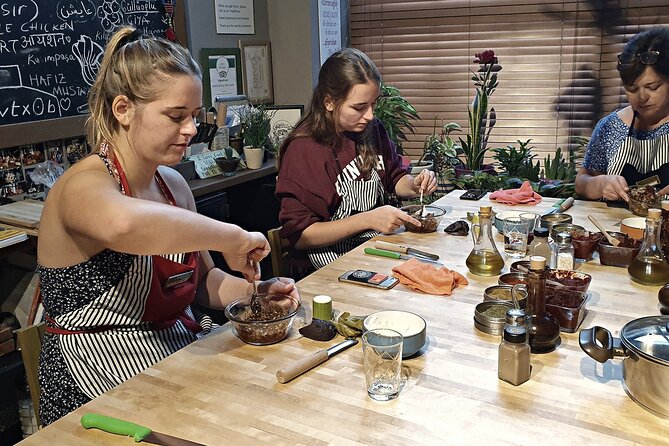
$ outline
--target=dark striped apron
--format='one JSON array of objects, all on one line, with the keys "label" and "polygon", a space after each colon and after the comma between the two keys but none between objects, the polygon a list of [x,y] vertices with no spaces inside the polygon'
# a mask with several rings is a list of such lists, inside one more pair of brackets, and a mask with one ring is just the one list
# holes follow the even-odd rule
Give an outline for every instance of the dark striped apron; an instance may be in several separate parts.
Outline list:
[{"label": "dark striped apron", "polygon": [[607,170],[607,174],[612,175],[619,175],[623,176],[629,186],[633,186],[639,181],[657,175],[660,179],[661,184],[656,187],[661,188],[669,185],[669,135],[665,135],[654,139],[646,140],[641,140],[633,137],[633,122],[628,136],[624,139],[620,148],[609,164]]},{"label": "dark striped apron", "polygon": [[[342,200],[330,221],[334,221],[346,218],[361,212],[365,212],[382,205],[385,191],[382,181],[376,169],[372,169],[369,180],[359,179],[359,167],[354,158],[343,170],[333,149],[332,154],[334,158],[339,172],[336,180],[335,187]],[[321,268],[368,240],[379,234],[377,230],[368,230],[327,246],[307,250],[308,257],[315,268]],[[383,163],[383,159],[379,156],[379,162]]]}]

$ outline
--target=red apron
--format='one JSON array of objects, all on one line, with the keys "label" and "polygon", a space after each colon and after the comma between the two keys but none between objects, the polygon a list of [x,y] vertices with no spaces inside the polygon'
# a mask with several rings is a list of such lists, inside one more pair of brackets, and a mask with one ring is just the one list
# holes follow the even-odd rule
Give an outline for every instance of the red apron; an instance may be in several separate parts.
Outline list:
[{"label": "red apron", "polygon": [[[150,289],[142,317],[142,321],[150,323],[152,329],[161,330],[170,327],[179,319],[194,334],[202,331],[202,327],[187,314],[186,310],[195,299],[198,277],[199,252],[191,252],[186,254],[185,263],[178,263],[157,255],[152,255],[152,276]],[[127,196],[132,196],[126,176],[121,166],[114,157],[112,165],[108,157],[108,149],[104,143],[99,155],[105,163],[112,174],[119,183],[122,193]],[[109,325],[74,331],[58,327],[56,321],[47,315],[46,331],[58,334],[90,333],[106,331],[117,327]],[[158,171],[156,171],[155,178],[164,196],[172,205],[176,206],[176,201]]]}]

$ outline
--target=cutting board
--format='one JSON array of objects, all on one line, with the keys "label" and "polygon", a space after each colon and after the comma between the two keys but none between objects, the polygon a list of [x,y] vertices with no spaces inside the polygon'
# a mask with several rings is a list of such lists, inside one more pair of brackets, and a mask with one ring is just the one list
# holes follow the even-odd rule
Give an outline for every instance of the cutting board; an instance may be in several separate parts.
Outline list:
[{"label": "cutting board", "polygon": [[45,202],[34,200],[24,200],[0,206],[0,223],[5,223],[17,226],[29,228],[38,228],[44,203]]}]

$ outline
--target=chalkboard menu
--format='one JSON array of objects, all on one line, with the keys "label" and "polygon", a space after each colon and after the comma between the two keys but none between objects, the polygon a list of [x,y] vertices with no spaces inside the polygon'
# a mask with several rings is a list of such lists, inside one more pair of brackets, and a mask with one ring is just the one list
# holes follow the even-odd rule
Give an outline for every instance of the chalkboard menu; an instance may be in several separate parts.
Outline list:
[{"label": "chalkboard menu", "polygon": [[38,121],[86,114],[88,93],[101,63],[104,46],[115,30],[124,25],[131,25],[142,30],[145,35],[164,36],[168,25],[164,3],[174,4],[160,0],[0,0],[0,125],[4,125]]}]

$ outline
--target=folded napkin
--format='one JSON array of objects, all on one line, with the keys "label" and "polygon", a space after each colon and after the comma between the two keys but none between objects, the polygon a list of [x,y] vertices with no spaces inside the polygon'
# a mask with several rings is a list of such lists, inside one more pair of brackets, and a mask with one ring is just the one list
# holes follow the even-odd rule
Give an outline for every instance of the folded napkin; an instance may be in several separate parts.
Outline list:
[{"label": "folded napkin", "polygon": [[541,202],[542,196],[533,191],[530,181],[525,181],[519,189],[500,190],[491,194],[489,198],[503,204],[508,204],[512,205],[521,204],[537,204]]},{"label": "folded napkin", "polygon": [[468,281],[465,277],[456,271],[443,267],[438,267],[413,258],[393,268],[393,275],[403,284],[412,289],[422,291],[429,294],[442,295],[451,295],[453,290],[460,285],[467,285]]}]

